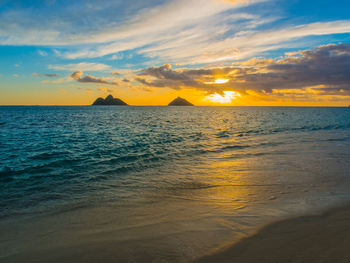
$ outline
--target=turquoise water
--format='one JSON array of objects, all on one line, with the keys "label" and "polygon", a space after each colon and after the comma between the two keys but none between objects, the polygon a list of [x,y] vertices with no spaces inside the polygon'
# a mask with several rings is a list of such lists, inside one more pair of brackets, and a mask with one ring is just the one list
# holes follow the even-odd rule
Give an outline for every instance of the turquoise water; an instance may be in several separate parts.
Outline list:
[{"label": "turquoise water", "polygon": [[[90,251],[92,245],[104,242],[119,247],[119,258],[129,262],[142,258],[158,261],[182,262],[192,259],[221,244],[250,233],[254,227],[278,218],[314,210],[348,201],[350,196],[350,108],[233,107],[0,107],[0,231],[3,243],[2,256],[9,257],[20,255],[24,256],[43,247],[47,249],[47,240],[54,240],[58,245],[50,245],[50,249],[82,245],[80,240],[85,240]],[[151,240],[147,247],[142,240]],[[33,243],[34,251],[28,243]]]}]

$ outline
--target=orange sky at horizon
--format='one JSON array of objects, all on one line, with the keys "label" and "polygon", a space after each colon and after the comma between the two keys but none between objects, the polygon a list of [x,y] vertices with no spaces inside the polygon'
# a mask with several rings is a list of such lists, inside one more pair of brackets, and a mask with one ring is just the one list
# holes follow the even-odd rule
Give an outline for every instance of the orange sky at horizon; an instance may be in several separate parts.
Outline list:
[{"label": "orange sky at horizon", "polygon": [[[205,91],[194,89],[183,89],[179,90],[165,89],[158,89],[154,91],[127,90],[119,89],[112,92],[91,90],[82,92],[81,90],[74,88],[63,88],[51,89],[41,89],[41,91],[35,93],[31,90],[24,91],[20,94],[6,93],[5,91],[0,98],[0,105],[91,105],[97,97],[105,97],[110,94],[114,97],[121,99],[130,105],[141,106],[161,106],[166,105],[177,97],[182,97],[197,106],[324,106],[347,107],[350,103],[347,97],[341,98],[338,96],[324,96],[315,100],[297,100],[293,97],[285,97],[277,98],[270,94],[264,95],[251,92],[251,94],[241,94],[230,101],[226,100],[222,103],[217,101],[211,101],[208,97],[215,95],[223,96],[217,93],[209,94]],[[236,92],[232,90],[230,92]]]}]

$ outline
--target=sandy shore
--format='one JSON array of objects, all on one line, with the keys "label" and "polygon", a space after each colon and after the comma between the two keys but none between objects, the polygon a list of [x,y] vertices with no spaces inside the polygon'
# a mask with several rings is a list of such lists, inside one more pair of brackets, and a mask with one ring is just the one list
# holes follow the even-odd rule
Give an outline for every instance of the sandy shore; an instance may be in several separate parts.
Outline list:
[{"label": "sandy shore", "polygon": [[[244,263],[248,262],[289,263],[300,262],[309,263],[325,263],[350,262],[350,205],[344,207],[333,209],[318,215],[304,216],[280,221],[269,225],[263,228],[255,234],[210,255],[196,260],[197,263],[208,262],[231,262]],[[132,240],[101,240],[97,238],[92,240],[78,239],[74,242],[63,244],[52,238],[47,239],[43,234],[43,241],[47,245],[37,246],[28,242],[25,250],[9,249],[3,249],[4,254],[0,254],[0,262],[31,262],[36,263],[43,262],[89,262],[93,263],[100,262],[187,262],[183,255],[177,256],[162,245],[162,240],[153,240],[141,239],[136,242]],[[171,256],[164,258],[159,256],[168,252]]]},{"label": "sandy shore", "polygon": [[250,262],[257,262],[261,263],[266,262],[272,263],[279,262],[283,263],[292,262],[318,263],[323,262],[337,263],[340,262],[350,262],[350,205],[345,207],[333,209],[319,215],[305,216],[281,221],[268,225],[252,236],[244,239],[233,245],[209,256],[204,257],[195,262],[237,262],[241,263]]}]

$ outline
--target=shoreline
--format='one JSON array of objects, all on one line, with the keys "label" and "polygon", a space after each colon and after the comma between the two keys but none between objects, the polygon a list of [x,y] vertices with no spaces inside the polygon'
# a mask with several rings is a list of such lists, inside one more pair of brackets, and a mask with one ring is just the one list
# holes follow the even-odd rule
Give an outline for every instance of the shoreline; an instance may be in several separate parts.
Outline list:
[{"label": "shoreline", "polygon": [[[207,255],[202,253],[187,258],[180,254],[174,254],[172,250],[173,246],[164,251],[162,238],[151,238],[147,235],[138,240],[126,238],[118,239],[118,234],[114,239],[113,235],[106,239],[96,233],[91,236],[91,232],[82,229],[73,235],[67,235],[70,231],[65,229],[61,237],[56,233],[60,233],[59,229],[49,229],[56,220],[61,221],[60,219],[50,217],[49,221],[44,224],[49,227],[40,232],[40,240],[26,245],[24,250],[21,249],[14,253],[12,246],[8,244],[8,249],[3,250],[4,254],[0,257],[0,261],[13,262],[102,262],[150,262],[242,262],[275,262],[312,262],[350,262],[350,203],[345,205],[329,207],[314,212],[310,215],[295,216],[282,218],[248,232],[249,236],[224,244],[220,247],[208,246]],[[40,221],[35,225],[23,228],[25,233],[29,229],[39,229],[35,226],[42,225]],[[169,253],[173,256],[169,258],[159,258],[159,254]],[[23,243],[30,242],[32,236],[27,234],[28,239]],[[17,227],[11,235],[22,229]],[[46,231],[51,231],[56,234],[52,236]],[[73,213],[69,218],[77,218]],[[184,245],[181,249],[188,249]],[[128,235],[133,236],[130,232]],[[120,235],[125,236],[125,233]],[[174,244],[181,245],[175,242]]]},{"label": "shoreline", "polygon": [[217,249],[211,254],[204,256],[193,261],[197,263],[214,262],[242,262],[246,263],[257,262],[261,263],[268,262],[306,262],[310,263],[317,262],[350,262],[350,204],[347,205],[323,210],[316,214],[306,215],[285,219],[271,223],[259,229],[252,235],[242,239],[232,244]]}]

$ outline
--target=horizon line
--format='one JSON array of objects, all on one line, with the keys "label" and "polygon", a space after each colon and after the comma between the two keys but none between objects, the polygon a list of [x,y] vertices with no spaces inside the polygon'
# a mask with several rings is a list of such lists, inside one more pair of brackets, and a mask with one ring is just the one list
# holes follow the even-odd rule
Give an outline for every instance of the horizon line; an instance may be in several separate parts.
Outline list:
[{"label": "horizon line", "polygon": [[54,105],[41,105],[37,104],[25,105],[21,104],[15,105],[1,105],[0,103],[0,107],[19,107],[17,106],[26,107],[53,107],[57,106],[64,107],[89,107],[87,106],[96,107],[125,107],[129,106],[134,107],[189,107],[187,108],[196,107],[288,107],[295,108],[310,107],[308,108],[316,107],[323,108],[327,107],[340,108],[346,108],[350,107],[350,105],[346,106],[324,105],[326,106],[320,105],[316,106],[314,105],[306,106],[308,105],[303,106],[299,106],[295,105],[296,106],[288,105],[289,106],[283,105],[199,105],[187,106],[183,106],[177,105],[179,106],[159,105],[89,105],[84,105],[86,104],[80,105],[58,105],[60,104]]}]

